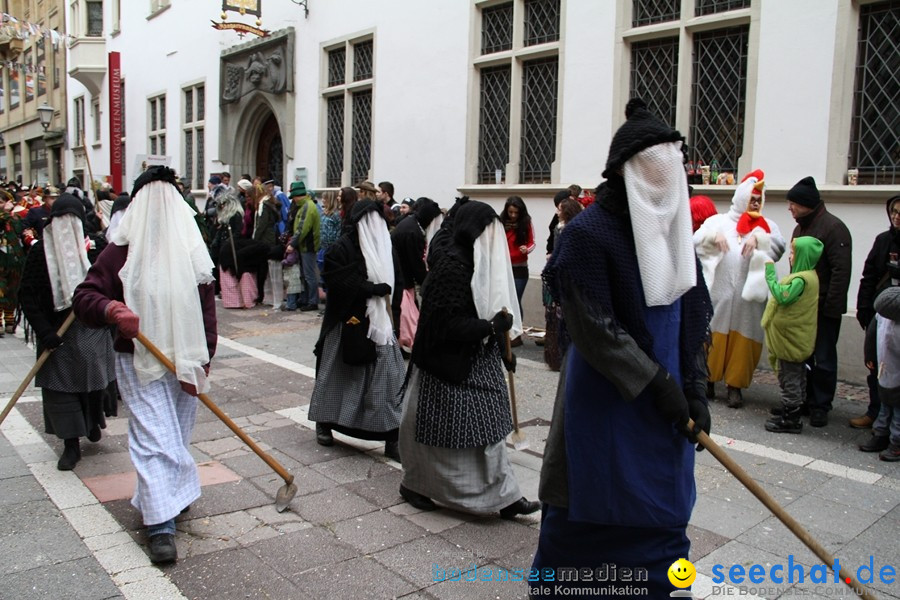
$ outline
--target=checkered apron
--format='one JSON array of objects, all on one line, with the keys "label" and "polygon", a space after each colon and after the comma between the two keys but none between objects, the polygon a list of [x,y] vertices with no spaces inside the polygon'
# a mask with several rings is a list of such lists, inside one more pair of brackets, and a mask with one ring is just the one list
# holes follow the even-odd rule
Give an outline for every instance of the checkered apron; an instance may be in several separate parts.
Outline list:
[{"label": "checkered apron", "polygon": [[222,302],[225,308],[251,308],[255,306],[258,292],[257,288],[256,275],[248,272],[243,274],[238,282],[232,274],[224,269],[220,269],[220,281]]},{"label": "checkered apron", "polygon": [[200,484],[196,464],[189,451],[190,441],[196,418],[197,399],[182,391],[179,383],[173,374],[168,372],[160,379],[141,386],[133,366],[133,354],[118,352],[116,360],[117,379],[120,393],[131,413],[129,421],[129,452],[137,474],[137,483],[132,505],[141,511],[145,525],[159,524],[173,518],[200,496]]}]

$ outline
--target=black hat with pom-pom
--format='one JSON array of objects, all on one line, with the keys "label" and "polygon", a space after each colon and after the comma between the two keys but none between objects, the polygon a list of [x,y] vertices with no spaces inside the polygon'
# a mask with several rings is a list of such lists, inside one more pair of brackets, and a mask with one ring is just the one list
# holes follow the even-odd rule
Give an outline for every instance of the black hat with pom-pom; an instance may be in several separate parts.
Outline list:
[{"label": "black hat with pom-pom", "polygon": [[603,177],[608,178],[618,172],[621,168],[631,157],[645,149],[658,144],[685,140],[681,133],[666,124],[649,111],[645,102],[639,98],[632,98],[627,104],[625,110],[626,121],[618,130],[613,137]]}]

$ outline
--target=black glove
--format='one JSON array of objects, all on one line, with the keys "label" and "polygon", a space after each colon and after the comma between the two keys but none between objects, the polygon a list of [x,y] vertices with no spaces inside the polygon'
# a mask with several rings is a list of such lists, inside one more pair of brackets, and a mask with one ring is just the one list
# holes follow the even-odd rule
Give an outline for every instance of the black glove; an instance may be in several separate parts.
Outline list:
[{"label": "black glove", "polygon": [[391,294],[391,286],[386,283],[378,283],[373,285],[372,292],[372,296],[387,296]]},{"label": "black glove", "polygon": [[62,338],[58,336],[56,332],[51,332],[41,337],[41,344],[45,350],[51,350],[55,349],[60,346],[63,342]]},{"label": "black glove", "polygon": [[711,418],[707,403],[703,400],[699,398],[688,397],[687,401],[688,405],[690,418],[694,420],[694,427],[692,431],[687,432],[688,438],[692,444],[697,444],[696,450],[699,452],[705,448],[697,442],[697,434],[702,431],[709,435],[711,426]]},{"label": "black glove", "polygon": [[869,308],[857,308],[857,319],[859,323],[863,330],[866,330],[869,325],[874,317],[875,313],[873,309]]},{"label": "black glove", "polygon": [[671,375],[664,368],[660,367],[646,388],[650,393],[655,408],[665,420],[674,424],[678,430],[688,435],[686,428],[690,414],[687,400],[682,389]]},{"label": "black glove", "polygon": [[501,349],[501,354],[504,365],[508,372],[515,373],[517,361],[514,353],[510,352],[508,360],[505,353],[505,349]]},{"label": "black glove", "polygon": [[[500,311],[494,315],[494,317],[490,320],[493,333],[502,337],[502,334],[510,330],[513,324],[513,318],[511,313]],[[505,349],[505,344],[500,347]]]}]

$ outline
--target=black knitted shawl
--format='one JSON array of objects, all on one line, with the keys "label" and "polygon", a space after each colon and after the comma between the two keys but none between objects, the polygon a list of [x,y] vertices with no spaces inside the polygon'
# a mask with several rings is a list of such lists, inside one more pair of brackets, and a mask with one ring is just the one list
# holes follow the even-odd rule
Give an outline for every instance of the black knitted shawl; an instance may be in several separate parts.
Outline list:
[{"label": "black knitted shawl", "polygon": [[[645,302],[623,182],[613,179],[597,188],[597,201],[569,223],[543,273],[543,279],[555,301],[566,305],[566,290],[578,290],[596,319],[610,318],[632,337],[643,351],[654,360],[653,337],[646,325],[644,315]],[[698,264],[698,284],[682,296],[682,313],[680,343],[680,357],[684,383],[701,377],[697,357],[709,339],[709,322],[712,315],[712,304]]]}]

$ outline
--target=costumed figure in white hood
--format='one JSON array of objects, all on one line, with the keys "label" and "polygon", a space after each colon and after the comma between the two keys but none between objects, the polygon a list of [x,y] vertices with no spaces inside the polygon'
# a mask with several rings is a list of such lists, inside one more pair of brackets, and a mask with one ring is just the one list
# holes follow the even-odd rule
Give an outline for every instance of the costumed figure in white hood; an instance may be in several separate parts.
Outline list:
[{"label": "costumed figure in white hood", "polygon": [[735,191],[730,210],[726,213],[708,217],[694,234],[693,239],[714,307],[714,315],[711,323],[712,337],[708,359],[709,379],[707,394],[710,399],[715,397],[714,382],[724,380],[727,386],[727,404],[738,409],[743,403],[741,390],[749,387],[761,354],[764,335],[760,322],[768,299],[768,289],[765,278],[765,262],[778,262],[784,252],[785,241],[776,223],[761,216],[764,203],[764,172],[757,170],[745,176]]},{"label": "costumed figure in white hood", "polygon": [[453,509],[478,514],[498,513],[508,519],[538,511],[540,504],[523,498],[506,452],[505,439],[513,429],[509,398],[502,367],[515,371],[515,356],[507,362],[505,356],[507,335],[520,336],[522,328],[515,285],[504,229],[494,209],[485,203],[463,200],[454,207],[432,244],[429,257],[430,270],[423,285],[421,311],[413,349],[400,434],[400,447],[404,470],[400,493],[407,502],[422,510],[435,510],[435,502]]},{"label": "costumed figure in white hood", "polygon": [[[674,588],[665,574],[673,562],[690,554],[686,530],[695,500],[694,460],[697,431],[710,429],[710,417],[704,393],[706,377],[705,350],[712,307],[691,243],[691,220],[681,134],[655,117],[640,99],[632,99],[626,107],[626,120],[613,137],[602,184],[597,188],[596,200],[567,226],[542,276],[562,314],[561,325],[571,341],[565,350],[541,473],[540,496],[543,506],[539,543],[532,569],[596,569],[607,564],[647,570],[646,598],[665,598]],[[558,582],[531,598],[574,597],[584,582]],[[696,425],[688,431],[689,417]]]},{"label": "costumed figure in white hood", "polygon": [[[132,193],[132,200],[111,241],[75,292],[74,307],[77,316],[90,327],[116,326],[116,368],[120,393],[129,409],[129,451],[138,477],[132,505],[139,510],[148,529],[150,558],[153,563],[169,563],[177,559],[174,518],[200,496],[199,476],[189,447],[196,416],[198,392],[208,392],[209,363],[215,352],[217,337],[212,263],[191,209],[177,190],[174,171],[164,166],[151,167],[137,178]],[[140,331],[175,364],[176,374],[170,372],[143,346],[132,341]]]},{"label": "costumed figure in white hood", "polygon": [[378,204],[370,200],[362,200],[355,203],[346,219],[343,235],[326,251],[322,276],[329,293],[319,338],[315,346],[316,364],[316,379],[309,410],[309,419],[316,422],[317,443],[327,446],[333,445],[332,429],[358,439],[385,441],[384,455],[399,461],[397,438],[401,414],[400,388],[403,382],[404,364],[391,322],[389,299],[396,280],[396,273],[387,223]]},{"label": "costumed figure in white hood", "polygon": [[76,320],[61,338],[56,333],[71,312],[73,291],[84,279],[91,265],[107,244],[101,236],[86,237],[83,226],[85,213],[82,201],[70,194],[63,194],[53,204],[40,241],[34,244],[27,255],[19,296],[23,312],[33,328],[38,356],[45,350],[54,350],[36,376],[35,385],[41,388],[46,433],[54,435],[64,440],[64,450],[57,464],[58,470],[72,470],[81,457],[79,438],[85,437],[94,442],[100,441],[101,432],[106,426],[105,417],[116,415],[115,376],[113,341],[109,328],[91,329]]}]

